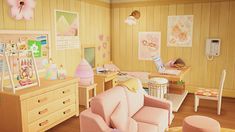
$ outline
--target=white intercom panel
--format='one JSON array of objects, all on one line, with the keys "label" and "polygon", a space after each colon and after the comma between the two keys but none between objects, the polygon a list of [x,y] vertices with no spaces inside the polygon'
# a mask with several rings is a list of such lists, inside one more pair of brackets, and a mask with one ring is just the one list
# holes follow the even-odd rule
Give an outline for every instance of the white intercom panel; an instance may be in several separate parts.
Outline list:
[{"label": "white intercom panel", "polygon": [[206,55],[208,58],[208,60],[212,60],[214,56],[219,56],[220,54],[220,50],[221,40],[219,39],[207,39],[206,42]]}]

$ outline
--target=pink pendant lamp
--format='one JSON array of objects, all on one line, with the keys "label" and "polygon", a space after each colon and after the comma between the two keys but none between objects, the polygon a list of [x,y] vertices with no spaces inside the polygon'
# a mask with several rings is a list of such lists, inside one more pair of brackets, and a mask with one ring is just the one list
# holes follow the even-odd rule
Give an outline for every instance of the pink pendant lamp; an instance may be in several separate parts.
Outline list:
[{"label": "pink pendant lamp", "polygon": [[77,67],[76,71],[75,76],[80,78],[80,82],[79,85],[83,85],[84,86],[90,85],[94,83],[94,75],[93,70],[89,63],[84,59],[82,59],[80,63]]}]

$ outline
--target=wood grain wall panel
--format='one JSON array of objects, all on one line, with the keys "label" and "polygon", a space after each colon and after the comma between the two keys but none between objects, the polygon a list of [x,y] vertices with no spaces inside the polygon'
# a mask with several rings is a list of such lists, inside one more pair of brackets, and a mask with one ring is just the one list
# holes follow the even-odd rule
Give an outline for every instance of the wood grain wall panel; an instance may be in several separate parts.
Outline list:
[{"label": "wood grain wall panel", "polygon": [[[140,64],[140,61],[138,61],[138,38],[139,28],[140,28],[138,24],[136,26],[132,26],[133,30],[133,38],[132,36],[133,44],[133,48],[132,50],[133,52],[129,54],[132,54],[133,58],[131,58],[133,62],[133,70],[140,71],[141,71],[140,67],[136,66]],[[133,10],[139,10],[141,9],[137,7],[138,8],[134,7],[136,8],[133,8]]]},{"label": "wood grain wall panel", "polygon": [[170,7],[166,5],[162,6],[160,6],[160,23],[161,39],[161,44],[162,42],[161,46],[163,50],[162,49],[161,56],[163,56],[163,60],[168,60],[166,59],[170,58],[170,53],[173,53],[170,51],[172,47],[170,48],[167,47],[167,20],[168,16],[171,11],[170,12]]},{"label": "wood grain wall panel", "polygon": [[[234,32],[235,28],[234,24],[235,18],[235,1],[231,0],[224,0],[222,1],[202,1],[201,3],[197,1],[183,2],[175,2],[166,4],[162,3],[153,2],[154,4],[139,5],[135,3],[119,4],[113,4],[112,8],[113,14],[120,14],[120,17],[112,17],[112,24],[116,27],[120,27],[120,30],[113,31],[112,37],[114,38],[112,42],[112,53],[114,53],[112,57],[113,62],[119,66],[121,70],[142,71],[154,71],[156,70],[153,62],[149,61],[138,60],[138,32],[155,31],[160,31],[162,36],[161,39],[161,54],[162,58],[166,63],[169,59],[181,57],[186,63],[192,67],[192,69],[186,79],[189,82],[188,87],[189,91],[193,92],[197,87],[218,87],[222,69],[226,68],[228,75],[225,84],[224,96],[235,97],[235,85],[234,81],[235,73],[235,45],[234,47],[235,39]],[[172,15],[194,15],[194,19],[193,42],[192,47],[188,48],[172,47],[167,47],[167,18]],[[221,47],[221,56],[215,57],[213,61],[208,61],[205,54],[205,42],[207,38],[221,38],[222,42]],[[137,9],[142,13],[137,25],[131,26],[126,25],[123,21],[131,12],[130,8]],[[132,60],[133,64],[132,66],[125,60]],[[130,28],[132,28],[133,32],[129,32]],[[117,38],[118,35],[119,41]]]},{"label": "wood grain wall panel", "polygon": [[[126,51],[127,54],[126,55],[128,59],[127,61],[126,59],[126,65],[129,65],[130,66],[129,69],[126,70],[130,70],[133,69],[133,65],[131,64],[133,64],[133,60],[132,57],[133,59],[133,54],[131,54],[132,51],[133,53],[133,47],[132,38],[133,34],[132,32],[132,28],[131,26],[127,26],[126,31],[126,38],[127,36],[126,41],[126,45],[127,43],[126,48],[127,49],[131,50],[129,51]],[[132,8],[127,8],[126,13],[128,15],[130,11],[131,13],[132,9]],[[130,55],[129,53],[130,52]]]},{"label": "wood grain wall panel", "polygon": [[[97,37],[101,34],[105,34],[103,35],[110,37],[110,13],[111,9],[109,4],[95,0],[96,1],[76,0],[36,0],[36,6],[34,10],[34,16],[32,20],[16,20],[10,16],[10,8],[6,0],[0,0],[0,30],[43,30],[50,31],[51,35],[51,54],[54,61],[58,65],[63,64],[67,70],[69,75],[74,76],[74,72],[81,59],[83,55],[83,51],[82,48],[91,46],[96,47],[100,43]],[[79,16],[79,21],[80,25],[79,25],[81,44],[81,49],[72,49],[60,51],[56,50],[55,31],[55,19],[54,21],[55,16],[54,11],[57,10],[63,10],[67,11],[78,12]],[[104,60],[101,56],[102,53],[97,53],[96,56],[97,65],[99,64],[100,66],[109,61],[110,61],[109,52]],[[109,41],[107,49],[111,48],[110,47],[110,43]]]},{"label": "wood grain wall panel", "polygon": [[[235,84],[234,80],[235,76],[234,78],[235,72],[235,47],[234,43],[235,45],[235,39],[234,35],[235,25],[234,26],[235,20],[235,1],[233,1],[231,2],[230,3],[229,11],[230,9],[229,16],[230,16],[229,19],[229,48],[228,53],[229,53],[228,55],[229,61],[228,61],[230,65],[229,66],[230,71],[231,75],[230,73],[231,76],[230,76],[232,79],[232,84],[230,84],[234,87],[230,88],[234,91],[235,91]],[[232,65],[231,63],[232,61]]]},{"label": "wood grain wall panel", "polygon": [[3,8],[1,8],[2,11],[0,12],[3,12],[4,28],[5,29],[15,29],[15,20],[10,17],[9,15],[10,13],[9,12],[9,8],[7,3],[8,2],[4,0],[3,3]]},{"label": "wood grain wall panel", "polygon": [[120,17],[119,22],[120,26],[119,29],[120,27],[120,32],[121,34],[119,36],[120,41],[119,46],[120,44],[119,51],[119,59],[123,60],[119,62],[122,62],[120,63],[119,64],[121,69],[124,69],[125,68],[127,56],[126,57],[127,52],[126,51],[126,47],[124,46],[128,45],[126,43],[126,33],[125,28],[126,30],[126,23],[125,25],[123,21],[125,20],[125,19],[127,15],[126,14],[126,10],[125,8],[121,8],[120,11]]},{"label": "wood grain wall panel", "polygon": [[[182,51],[182,55],[183,53],[182,57],[185,61],[186,62],[190,63],[188,64],[191,65],[192,61],[191,60],[192,54],[191,54],[192,52],[192,48],[183,48]],[[184,14],[187,15],[192,15],[193,13],[193,4],[184,4]],[[185,78],[186,83],[187,81],[189,85],[191,83],[191,81],[189,81],[191,77],[189,74],[187,78]]]},{"label": "wood grain wall panel", "polygon": [[190,59],[190,63],[189,64],[193,67],[191,68],[195,70],[192,70],[192,71],[190,75],[191,75],[191,83],[194,84],[199,84],[199,80],[201,80],[195,77],[199,77],[200,74],[198,68],[199,63],[200,65],[199,60],[198,52],[199,53],[202,51],[199,48],[200,42],[199,44],[200,38],[201,22],[201,4],[196,3],[198,4],[193,4],[194,23],[193,24],[194,28],[193,33],[193,39],[192,56],[194,57],[198,57],[194,59]]},{"label": "wood grain wall panel", "polygon": [[[119,18],[120,14],[119,13],[119,9],[112,9],[112,46],[111,44],[112,48],[111,50],[112,54],[112,57],[113,61],[117,62],[117,63],[120,67],[119,63],[120,64],[119,60],[121,59],[118,59],[120,54],[119,53],[120,50],[119,49],[120,45],[119,44],[120,39],[119,38],[119,30],[120,30],[119,26],[120,26],[119,22]],[[118,50],[113,50],[113,49],[117,49]]]},{"label": "wood grain wall panel", "polygon": [[[4,20],[3,14],[4,16],[3,10],[0,12],[0,20]],[[4,29],[4,21],[0,21],[0,28],[3,29]],[[0,1],[0,8],[3,9],[3,5],[3,1]]]}]

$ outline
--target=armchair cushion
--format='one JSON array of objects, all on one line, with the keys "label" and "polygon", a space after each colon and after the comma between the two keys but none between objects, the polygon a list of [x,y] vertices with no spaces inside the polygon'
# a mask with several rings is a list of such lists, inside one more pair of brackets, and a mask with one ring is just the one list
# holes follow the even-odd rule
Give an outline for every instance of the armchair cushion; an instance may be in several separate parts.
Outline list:
[{"label": "armchair cushion", "polygon": [[126,99],[125,92],[123,87],[117,86],[102,93],[93,98],[91,102],[91,111],[96,114],[100,115],[108,125],[109,127],[110,125],[110,117],[113,112],[119,103],[121,102],[123,103],[123,107],[126,107],[127,110],[127,104]]},{"label": "armchair cushion", "polygon": [[142,107],[143,107],[144,103],[144,97],[143,93],[138,92],[136,93],[129,91],[126,87],[125,89],[126,95],[128,108],[129,112],[128,110],[128,116],[131,117]]},{"label": "armchair cushion", "polygon": [[142,122],[155,125],[159,126],[159,130],[164,131],[168,126],[168,111],[164,109],[153,107],[143,106],[133,117],[133,119],[137,121],[138,122]]},{"label": "armchair cushion", "polygon": [[123,108],[123,104],[120,102],[116,109],[114,111],[111,116],[111,125],[112,127],[117,129],[121,131],[122,132],[137,132],[137,125],[136,121],[129,117],[128,116],[128,111],[124,106]]},{"label": "armchair cushion", "polygon": [[158,127],[155,125],[142,122],[137,122],[138,124],[138,132],[158,132]]},{"label": "armchair cushion", "polygon": [[96,114],[92,113],[90,108],[86,110],[81,113],[79,119],[80,117],[80,127],[81,125],[80,130],[82,132],[95,132],[93,131],[102,132],[109,132],[113,130],[106,124],[106,123],[103,119],[103,118]]},{"label": "armchair cushion", "polygon": [[151,96],[147,95],[145,95],[144,98],[144,106],[146,106],[160,108],[164,109],[168,111],[168,125],[172,124],[171,123],[171,121],[172,117],[171,119],[172,113],[172,102],[167,100],[161,100]]}]

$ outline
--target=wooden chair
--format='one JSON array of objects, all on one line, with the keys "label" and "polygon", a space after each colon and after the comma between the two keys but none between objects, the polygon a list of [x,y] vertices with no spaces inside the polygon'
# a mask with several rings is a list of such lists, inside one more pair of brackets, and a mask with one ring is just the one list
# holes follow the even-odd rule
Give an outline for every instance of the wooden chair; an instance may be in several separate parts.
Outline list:
[{"label": "wooden chair", "polygon": [[223,89],[226,75],[226,70],[223,70],[222,73],[220,83],[219,90],[215,89],[200,89],[196,92],[195,93],[195,102],[194,109],[196,113],[197,111],[197,107],[198,109],[200,99],[202,99],[213,100],[218,101],[217,106],[217,114],[220,115],[221,111],[222,94]]}]

